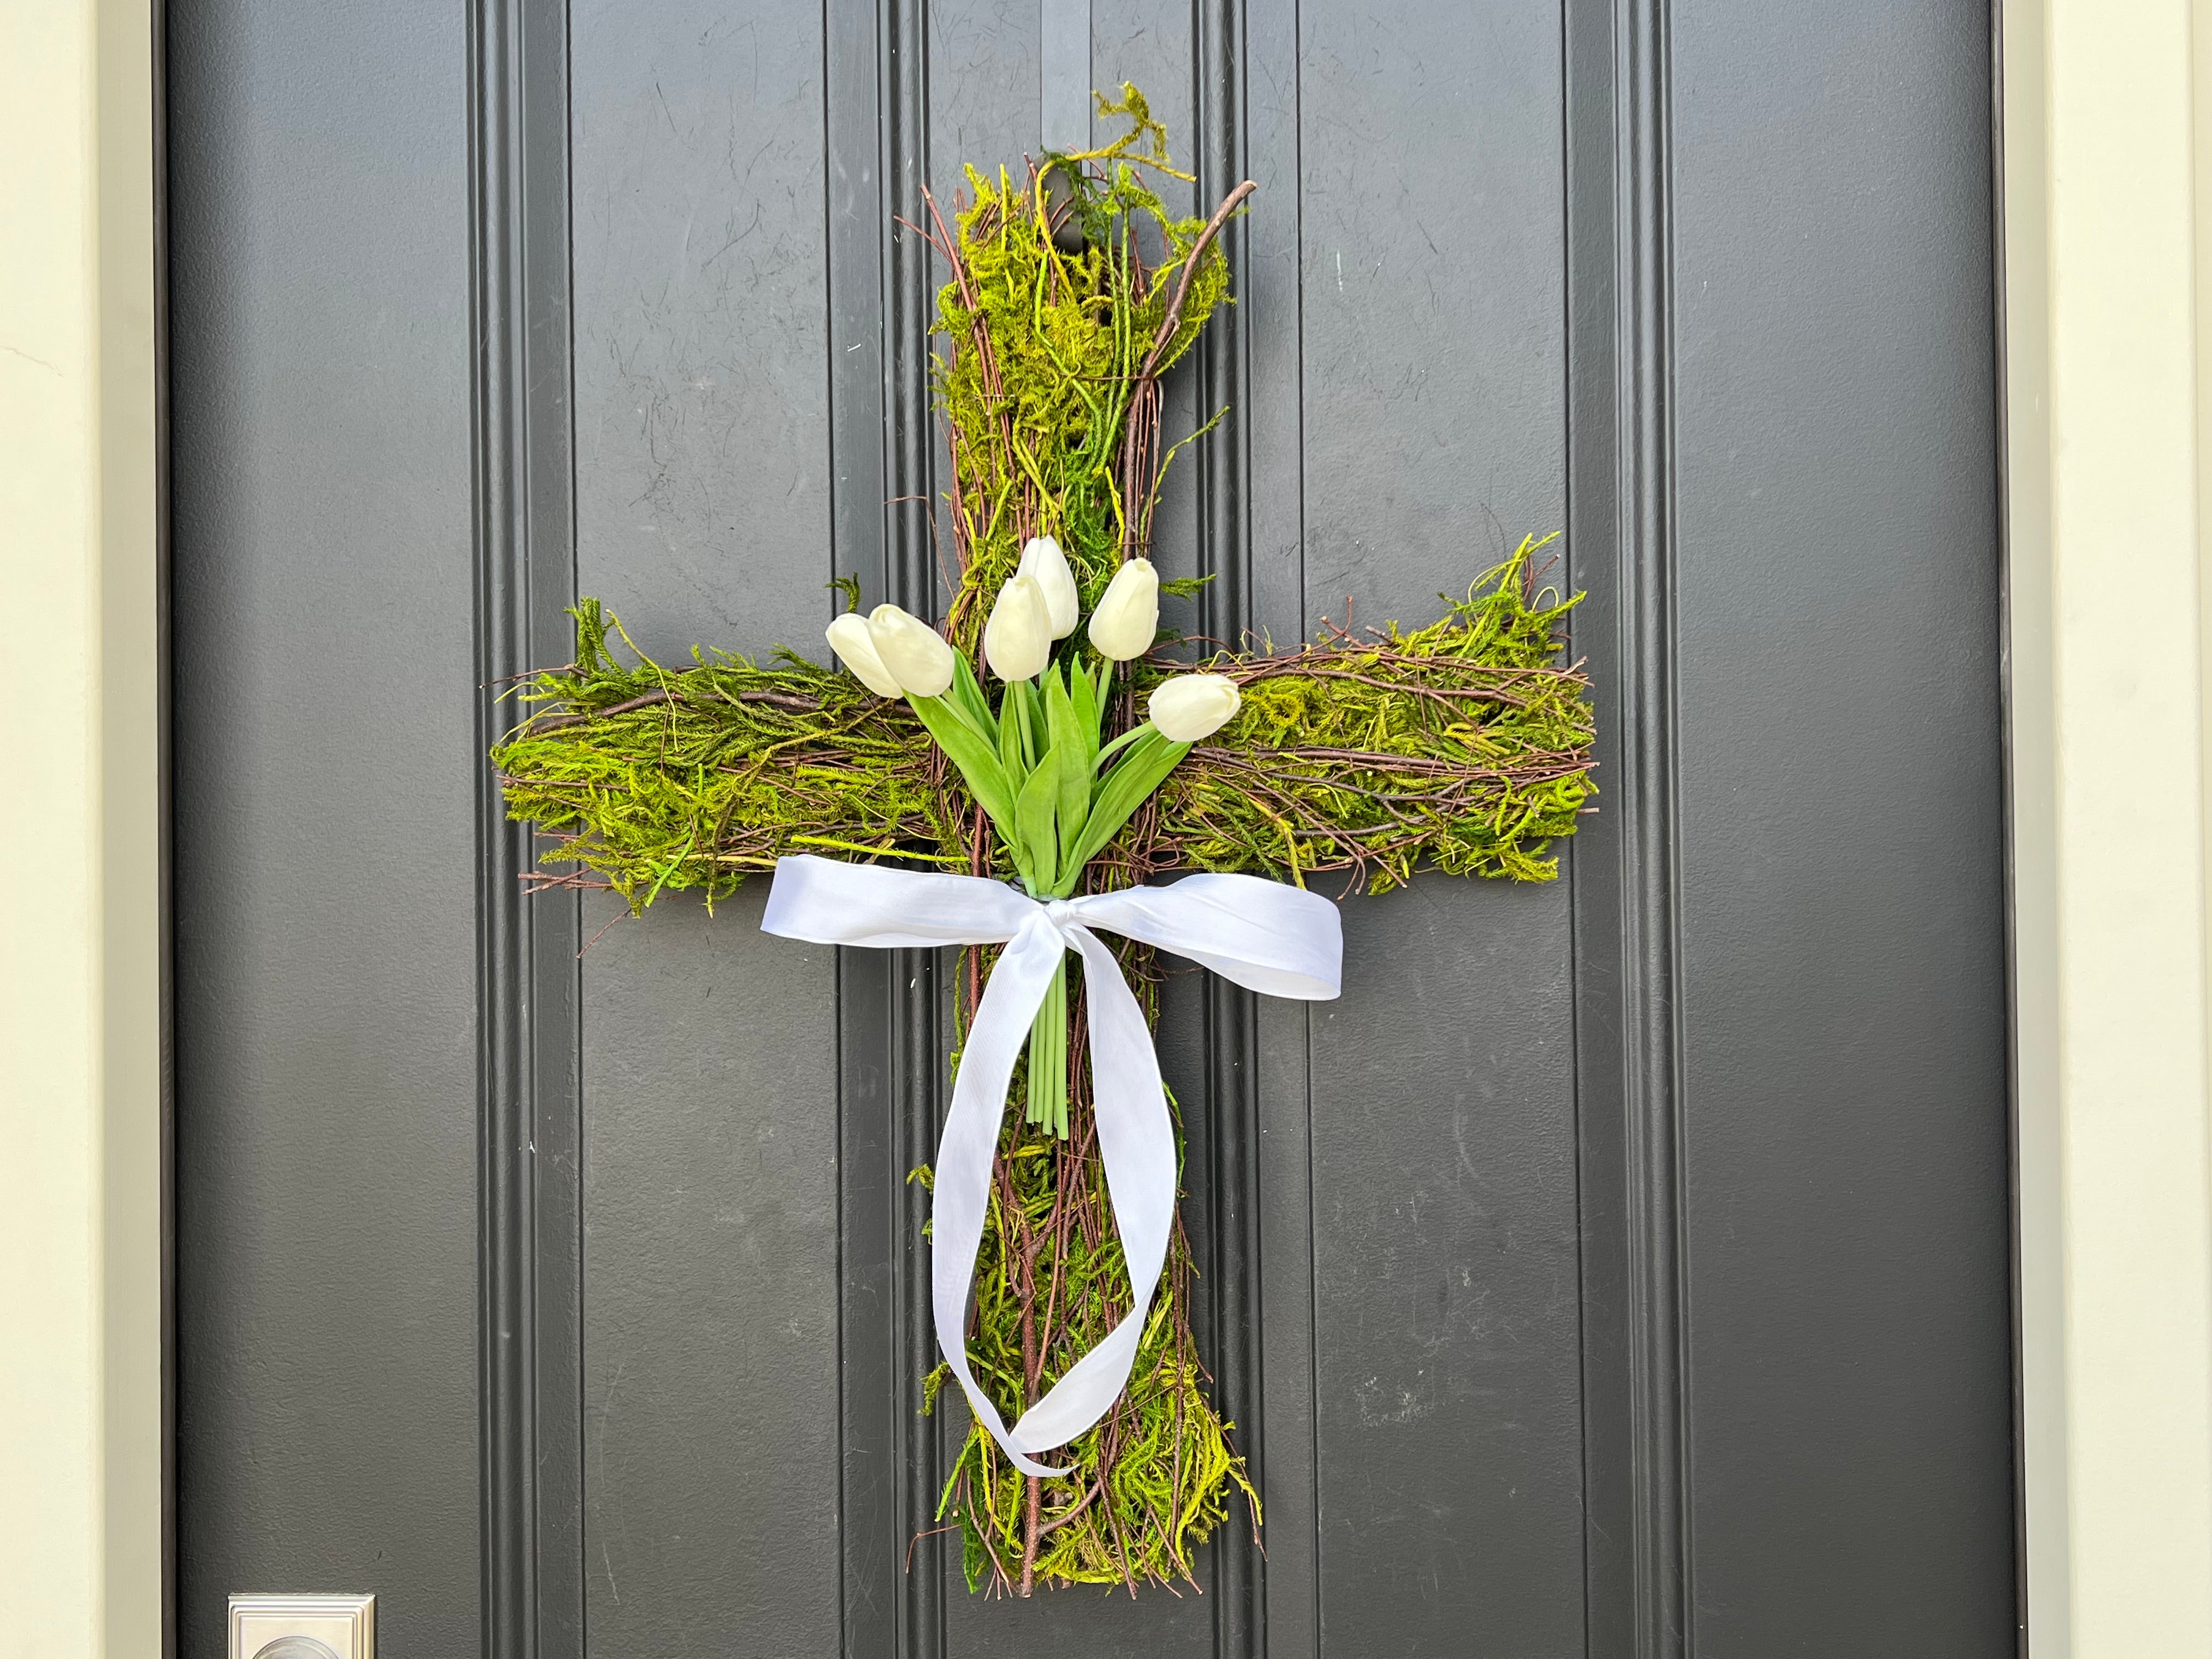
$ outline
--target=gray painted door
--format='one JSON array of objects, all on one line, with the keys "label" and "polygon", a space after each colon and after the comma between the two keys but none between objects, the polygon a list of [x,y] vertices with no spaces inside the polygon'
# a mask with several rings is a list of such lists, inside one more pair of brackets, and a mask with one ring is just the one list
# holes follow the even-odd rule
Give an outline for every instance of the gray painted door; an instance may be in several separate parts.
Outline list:
[{"label": "gray painted door", "polygon": [[[2014,1647],[1988,8],[1978,0],[169,0],[175,586],[181,1622],[188,1659],[217,1653],[228,1590],[374,1589],[387,1656],[962,1655],[1997,1656]],[[1091,78],[1146,87],[1213,198],[1248,174],[1261,189],[1232,246],[1243,301],[1175,395],[1235,412],[1176,497],[1164,557],[1219,576],[1195,623],[1297,638],[1326,612],[1419,619],[1525,531],[1563,529],[1601,710],[1601,807],[1547,887],[1437,880],[1347,909],[1346,996],[1311,1012],[1178,981],[1162,1046],[1189,1116],[1204,1339],[1268,1501],[1264,1559],[1232,1526],[1202,1564],[1206,1594],[972,1601],[927,1524],[945,1430],[914,1410],[927,1341],[911,1166],[943,1102],[939,964],[763,939],[758,893],[623,923],[570,896],[526,905],[480,756],[501,715],[478,686],[565,653],[562,606],[596,592],[654,653],[817,641],[835,573],[917,606],[931,601],[922,249],[891,225],[928,181],[1034,150],[1087,46]]]}]

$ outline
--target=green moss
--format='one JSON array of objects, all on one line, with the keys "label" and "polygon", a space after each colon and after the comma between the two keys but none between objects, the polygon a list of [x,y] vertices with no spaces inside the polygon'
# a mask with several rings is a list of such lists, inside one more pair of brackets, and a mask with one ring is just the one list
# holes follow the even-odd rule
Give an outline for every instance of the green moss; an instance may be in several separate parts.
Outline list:
[{"label": "green moss", "polygon": [[1534,543],[1525,542],[1511,559],[1483,578],[1437,621],[1409,634],[1393,625],[1358,637],[1340,633],[1298,653],[1258,659],[1218,657],[1212,666],[1242,681],[1244,702],[1229,727],[1173,771],[1161,790],[1158,834],[1174,863],[1206,869],[1258,872],[1295,881],[1318,872],[1350,871],[1378,892],[1407,883],[1424,863],[1444,872],[1548,880],[1558,872],[1549,842],[1571,834],[1595,788],[1589,775],[1594,728],[1584,676],[1559,665],[1561,623],[1574,602],[1534,590]]},{"label": "green moss", "polygon": [[931,744],[905,704],[884,702],[854,680],[784,652],[766,669],[731,653],[695,651],[691,666],[671,670],[635,651],[627,665],[608,648],[608,631],[629,642],[593,599],[579,605],[574,663],[536,677],[520,694],[537,712],[491,755],[504,778],[510,816],[534,821],[551,843],[541,854],[540,884],[611,886],[638,913],[664,892],[702,890],[709,903],[785,854],[815,849],[868,855],[951,840],[950,800],[933,774]]},{"label": "green moss", "polygon": [[[935,333],[945,343],[934,374],[939,404],[951,436],[952,477],[946,503],[964,568],[951,617],[955,642],[973,652],[988,599],[1014,570],[1023,545],[1032,535],[1054,535],[1073,566],[1087,613],[1126,555],[1149,548],[1152,514],[1167,458],[1158,452],[1158,379],[1187,352],[1215,309],[1229,301],[1227,266],[1217,240],[1200,244],[1206,220],[1172,216],[1139,173],[1139,163],[1168,168],[1164,134],[1133,87],[1119,103],[1099,100],[1102,116],[1127,115],[1133,130],[1115,143],[1048,170],[1074,183],[1067,209],[1086,230],[1083,251],[1068,254],[1055,246],[1042,217],[1048,194],[1046,177],[965,173],[973,201],[933,227],[954,275],[939,290]],[[1157,236],[1162,263],[1147,267],[1139,244]],[[1182,302],[1164,341],[1159,337],[1178,293]],[[1128,450],[1133,410],[1140,453]],[[1112,163],[1103,178],[1085,164]]]}]

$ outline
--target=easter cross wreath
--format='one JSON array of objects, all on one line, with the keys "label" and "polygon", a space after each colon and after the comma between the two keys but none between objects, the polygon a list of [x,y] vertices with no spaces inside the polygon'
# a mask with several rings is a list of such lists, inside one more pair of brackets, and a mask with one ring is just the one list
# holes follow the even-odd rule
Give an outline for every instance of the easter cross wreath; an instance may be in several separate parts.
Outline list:
[{"label": "easter cross wreath", "polygon": [[[942,628],[886,605],[862,617],[855,588],[827,635],[848,674],[780,651],[772,666],[716,651],[672,669],[638,653],[592,599],[578,605],[575,660],[525,682],[530,716],[493,751],[514,818],[534,821],[549,844],[529,878],[538,889],[612,888],[636,914],[665,892],[698,888],[710,905],[753,871],[775,872],[763,927],[792,937],[860,946],[963,946],[952,1097],[931,1182],[933,1309],[943,1363],[919,1382],[925,1412],[951,1376],[969,1401],[972,1424],[943,1490],[939,1518],[961,1529],[969,1589],[1194,1582],[1193,1553],[1243,1491],[1257,1531],[1261,1504],[1208,1389],[1188,1316],[1191,1253],[1178,1218],[1181,1133],[1152,1047],[1162,948],[1275,995],[1334,997],[1340,950],[1335,906],[1304,887],[1324,872],[1380,891],[1409,882],[1417,867],[1536,881],[1555,875],[1547,843],[1571,833],[1594,791],[1588,679],[1561,657],[1568,599],[1538,588],[1530,540],[1421,629],[1330,628],[1297,649],[1171,660],[1158,599],[1199,585],[1160,581],[1147,557],[1164,473],[1221,415],[1164,448],[1161,380],[1230,295],[1218,235],[1255,186],[1242,183],[1208,220],[1175,217],[1144,176],[1170,175],[1164,131],[1128,86],[1100,112],[1130,123],[1117,142],[988,179],[972,169],[950,228],[925,191],[929,241],[951,273],[938,298],[935,388],[951,449],[946,507],[959,574]],[[1205,872],[1159,886],[1146,878],[1175,867]]]}]

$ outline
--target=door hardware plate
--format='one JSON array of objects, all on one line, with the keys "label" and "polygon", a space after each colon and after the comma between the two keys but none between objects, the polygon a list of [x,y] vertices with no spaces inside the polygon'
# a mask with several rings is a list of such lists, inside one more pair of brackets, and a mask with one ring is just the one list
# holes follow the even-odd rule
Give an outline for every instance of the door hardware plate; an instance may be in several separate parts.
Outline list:
[{"label": "door hardware plate", "polygon": [[228,1659],[374,1659],[374,1595],[233,1594],[228,1603]]}]

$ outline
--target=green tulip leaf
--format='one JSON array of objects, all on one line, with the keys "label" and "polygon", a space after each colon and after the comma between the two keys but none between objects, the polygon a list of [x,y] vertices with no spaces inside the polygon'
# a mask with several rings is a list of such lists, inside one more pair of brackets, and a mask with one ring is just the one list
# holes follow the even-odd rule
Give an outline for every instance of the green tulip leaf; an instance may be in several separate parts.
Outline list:
[{"label": "green tulip leaf", "polygon": [[981,805],[1007,845],[1015,845],[1016,793],[1004,768],[984,738],[943,698],[908,697],[909,703],[937,743],[959,769],[976,801]]},{"label": "green tulip leaf", "polygon": [[[1051,745],[1047,764],[1056,768],[1059,777],[1057,813],[1060,871],[1072,876],[1081,867],[1070,858],[1087,817],[1091,797],[1091,764],[1090,757],[1091,745],[1081,714],[1061,682],[1058,671],[1048,671],[1045,679],[1044,698]],[[1087,678],[1079,667],[1073,676],[1079,684]]]},{"label": "green tulip leaf", "polygon": [[1055,819],[1059,793],[1060,750],[1054,750],[1036,767],[1020,792],[1014,815],[1019,834],[1016,854],[1037,895],[1054,893],[1060,866]]},{"label": "green tulip leaf", "polygon": [[1067,867],[1079,869],[1105,846],[1192,746],[1188,744],[1170,742],[1147,722],[1126,754],[1098,785],[1082,836],[1076,843]]},{"label": "green tulip leaf", "polygon": [[1084,739],[1085,775],[1095,767],[1099,727],[1099,712],[1097,689],[1089,670],[1079,663],[1071,665],[1068,671],[1069,693],[1075,723]]},{"label": "green tulip leaf", "polygon": [[999,740],[997,720],[964,655],[956,658],[955,678],[944,700],[958,708],[977,732],[995,746]]}]

